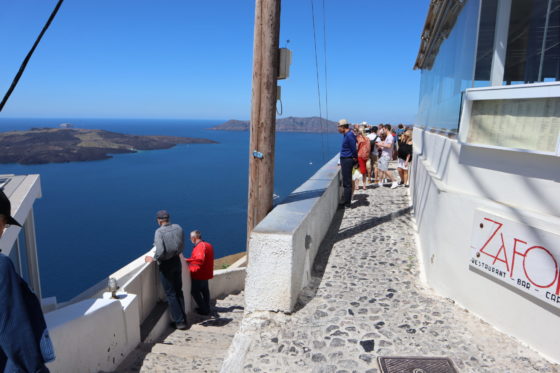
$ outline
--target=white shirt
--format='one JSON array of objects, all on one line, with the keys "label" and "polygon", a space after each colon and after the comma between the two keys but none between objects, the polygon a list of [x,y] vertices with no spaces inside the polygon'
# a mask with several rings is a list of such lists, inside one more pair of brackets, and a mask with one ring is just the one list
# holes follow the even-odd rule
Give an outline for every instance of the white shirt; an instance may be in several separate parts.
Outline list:
[{"label": "white shirt", "polygon": [[[367,135],[367,136],[370,141],[376,140],[372,148],[371,147],[371,152],[377,155],[377,145],[376,145],[380,140],[377,134],[373,133],[371,133]],[[376,139],[377,137],[377,141]]]},{"label": "white shirt", "polygon": [[383,147],[382,150],[382,156],[386,156],[390,158],[392,157],[393,143],[394,139],[392,135],[388,134],[386,138],[383,142],[385,145],[392,145],[389,147]]}]

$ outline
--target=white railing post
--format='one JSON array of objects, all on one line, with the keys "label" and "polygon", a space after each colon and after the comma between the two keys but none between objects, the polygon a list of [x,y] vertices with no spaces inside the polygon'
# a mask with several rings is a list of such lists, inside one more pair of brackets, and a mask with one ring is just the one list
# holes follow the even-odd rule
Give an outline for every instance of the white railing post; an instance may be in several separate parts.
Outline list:
[{"label": "white railing post", "polygon": [[37,249],[35,232],[35,228],[33,208],[31,208],[25,221],[23,226],[25,237],[28,270],[29,276],[29,282],[32,289],[40,300],[42,299],[40,278],[39,271],[39,266],[37,254]]}]

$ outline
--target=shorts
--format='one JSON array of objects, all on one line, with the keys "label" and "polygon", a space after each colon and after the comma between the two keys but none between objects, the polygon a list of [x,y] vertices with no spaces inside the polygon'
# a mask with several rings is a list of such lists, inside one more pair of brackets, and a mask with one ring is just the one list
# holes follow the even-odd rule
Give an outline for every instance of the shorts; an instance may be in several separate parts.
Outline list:
[{"label": "shorts", "polygon": [[368,160],[359,157],[358,160],[359,168],[362,175],[365,175],[367,173],[367,169],[366,162]]},{"label": "shorts", "polygon": [[371,163],[374,168],[377,168],[378,156],[379,155],[375,154],[372,152],[370,155],[370,157]]},{"label": "shorts", "polygon": [[400,168],[404,170],[408,170],[408,166],[405,166],[405,160],[400,158],[398,158],[398,168]]},{"label": "shorts", "polygon": [[383,155],[379,158],[378,163],[378,167],[380,171],[388,171],[390,157],[386,155]]}]

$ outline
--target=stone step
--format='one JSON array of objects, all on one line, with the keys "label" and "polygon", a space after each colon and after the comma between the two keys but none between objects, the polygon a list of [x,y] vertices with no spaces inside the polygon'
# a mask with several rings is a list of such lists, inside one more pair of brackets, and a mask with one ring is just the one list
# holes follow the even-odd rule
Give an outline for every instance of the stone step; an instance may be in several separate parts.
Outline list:
[{"label": "stone step", "polygon": [[153,345],[154,344],[140,343],[123,361],[117,368],[113,373],[132,373],[139,372],[140,368],[143,366],[143,362],[145,358],[150,352]]},{"label": "stone step", "polygon": [[221,319],[211,319],[206,321],[202,323],[193,324],[189,330],[197,331],[218,333],[225,334],[235,334],[239,327],[239,320],[234,320],[231,318],[225,318]]},{"label": "stone step", "polygon": [[241,304],[243,304],[244,300],[244,294],[242,293],[238,293],[240,294],[233,294],[221,299],[216,299],[216,303],[223,302],[221,301],[227,300],[231,302],[237,302]]},{"label": "stone step", "polygon": [[203,330],[205,331],[189,329],[188,331],[176,332],[169,335],[162,343],[188,347],[189,346],[200,346],[204,345],[219,348],[228,348],[235,333],[220,333]]},{"label": "stone step", "polygon": [[219,372],[223,360],[244,315],[244,302],[243,293],[231,295],[221,300],[217,300],[215,309],[217,316],[211,317],[206,317],[195,314],[189,315],[188,320],[193,325],[187,330],[175,330],[165,338],[162,342],[154,344],[141,344],[126,358],[126,363],[121,365],[119,373],[141,372],[146,373],[175,372]]},{"label": "stone step", "polygon": [[227,351],[227,347],[217,347],[210,345],[188,346],[190,347],[159,343],[154,345],[150,354],[163,354],[170,356],[178,357],[184,359],[201,359],[214,358],[223,359]]},{"label": "stone step", "polygon": [[151,353],[147,355],[139,372],[144,373],[152,373],[191,372],[195,373],[199,372],[210,373],[210,372],[215,373],[219,372],[223,358],[204,358],[198,357],[190,358],[186,358],[160,353]]},{"label": "stone step", "polygon": [[228,300],[224,300],[224,301],[217,303],[216,302],[215,309],[219,309],[223,310],[220,312],[239,312],[243,313],[245,308],[244,307],[244,303],[236,302],[231,302]]}]

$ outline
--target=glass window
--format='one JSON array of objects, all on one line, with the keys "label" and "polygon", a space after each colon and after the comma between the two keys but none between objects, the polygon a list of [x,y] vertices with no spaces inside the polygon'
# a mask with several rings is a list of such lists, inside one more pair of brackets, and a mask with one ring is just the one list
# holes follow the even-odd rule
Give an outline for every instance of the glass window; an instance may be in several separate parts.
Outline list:
[{"label": "glass window", "polygon": [[560,74],[560,0],[513,0],[509,27],[505,69],[504,76],[504,84],[511,84],[528,83],[559,80]]},{"label": "glass window", "polygon": [[421,126],[454,130],[458,129],[462,92],[473,85],[474,67],[477,47],[476,41],[478,21],[479,0],[468,0],[464,4],[448,37],[442,43],[432,66],[422,69],[421,77],[419,110],[417,117],[417,124]]},{"label": "glass window", "polygon": [[494,50],[494,43],[498,0],[483,0],[481,5],[480,20],[478,39],[476,65],[474,87],[481,87],[490,86],[490,78],[493,54]]}]

